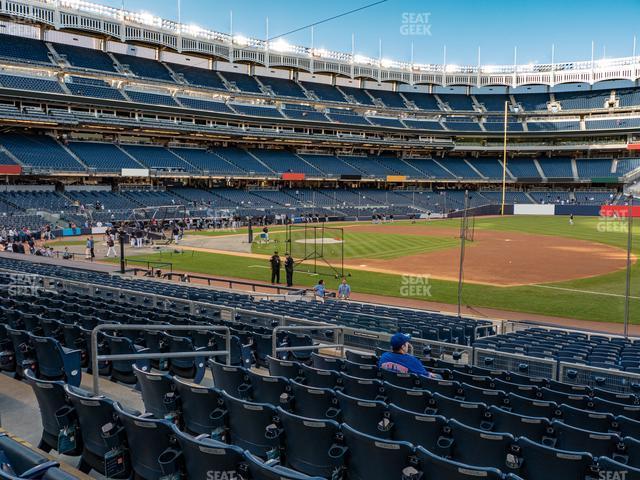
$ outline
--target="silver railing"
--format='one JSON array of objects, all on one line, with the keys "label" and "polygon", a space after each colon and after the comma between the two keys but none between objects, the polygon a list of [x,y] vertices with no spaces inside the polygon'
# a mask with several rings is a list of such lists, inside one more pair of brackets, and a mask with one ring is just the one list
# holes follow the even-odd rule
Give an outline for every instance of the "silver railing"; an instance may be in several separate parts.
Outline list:
[{"label": "silver railing", "polygon": [[182,358],[213,357],[226,354],[228,366],[231,362],[231,336],[229,327],[208,325],[198,326],[198,330],[225,331],[226,350],[216,351],[169,352],[163,353],[126,354],[110,355],[98,355],[98,332],[103,331],[190,331],[194,329],[194,325],[152,325],[140,324],[136,325],[106,324],[95,326],[91,333],[91,344],[93,387],[93,391],[95,395],[99,395],[99,362],[108,360],[115,361]]},{"label": "silver railing", "polygon": [[[333,348],[340,349],[341,353],[341,356],[344,356],[344,344],[341,340],[343,327],[327,324],[319,324],[317,325],[302,325],[280,326],[274,328],[272,336],[272,356],[277,359],[277,353],[286,351],[290,352],[299,351],[309,351],[318,350],[321,348]],[[330,330],[336,332],[338,340],[337,343],[327,344],[319,344],[293,347],[291,346],[278,347],[278,333],[283,331],[286,332],[298,332],[313,331],[316,330]]]},{"label": "silver railing", "polygon": [[565,383],[580,385],[587,385],[593,387],[597,387],[621,393],[637,393],[640,388],[640,374],[618,370],[596,367],[580,364],[576,364],[559,362],[558,380]]},{"label": "silver railing", "polygon": [[558,361],[552,358],[540,358],[519,354],[479,348],[474,348],[472,365],[493,370],[503,370],[530,376],[556,380]]}]

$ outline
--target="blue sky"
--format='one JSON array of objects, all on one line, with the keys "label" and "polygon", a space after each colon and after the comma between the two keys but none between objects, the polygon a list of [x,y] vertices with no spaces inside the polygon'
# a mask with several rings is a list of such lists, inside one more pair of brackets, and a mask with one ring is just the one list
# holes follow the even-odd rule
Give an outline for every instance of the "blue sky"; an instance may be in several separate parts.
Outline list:
[{"label": "blue sky", "polygon": [[[514,46],[518,47],[518,63],[545,63],[551,61],[551,45],[555,43],[556,61],[587,60],[591,58],[591,41],[595,41],[595,58],[631,56],[634,35],[640,36],[640,0],[510,0],[467,0],[449,1],[387,0],[386,3],[315,27],[315,47],[351,52],[351,35],[355,33],[356,53],[377,58],[381,38],[383,58],[409,61],[412,41],[414,45],[414,59],[416,63],[442,63],[444,45],[447,49],[447,64],[476,64],[480,47],[482,64],[512,64],[514,55]],[[233,11],[233,33],[265,38],[265,18],[269,17],[270,37],[373,2],[373,0],[325,0],[321,1],[275,0],[181,0],[182,22],[225,32],[229,32],[229,11]],[[124,0],[125,8],[135,11],[147,11],[165,18],[177,19],[177,0]],[[311,45],[311,32],[307,30],[285,37],[289,43]],[[123,0],[95,0],[119,8]],[[414,35],[402,34],[409,29],[414,30]],[[640,37],[637,50],[640,53]]]}]

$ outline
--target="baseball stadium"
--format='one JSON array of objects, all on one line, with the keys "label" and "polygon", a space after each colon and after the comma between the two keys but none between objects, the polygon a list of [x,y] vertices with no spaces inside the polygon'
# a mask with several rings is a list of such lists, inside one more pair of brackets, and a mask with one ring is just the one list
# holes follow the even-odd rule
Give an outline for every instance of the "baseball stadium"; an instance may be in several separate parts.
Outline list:
[{"label": "baseball stadium", "polygon": [[[220,1],[145,2],[145,12],[119,2],[74,0],[0,0],[0,479],[59,480],[104,479],[175,480],[638,480],[640,475],[640,65],[631,19],[640,9],[629,0],[613,0],[629,13],[618,29],[633,38],[631,56],[600,56],[591,42],[591,59],[564,60],[553,45],[549,62],[523,62],[515,48],[512,63],[486,64],[478,47],[476,63],[453,63],[456,51],[433,55],[437,32],[456,46],[474,41],[470,32],[454,41],[448,18],[471,30],[474,16],[501,15],[502,0],[479,7],[469,0],[457,13],[411,0],[388,0],[291,7],[290,2]],[[506,26],[503,40],[518,43],[545,8],[541,0],[520,30]],[[571,29],[571,42],[590,41],[594,9]],[[410,60],[383,55],[383,35],[391,48],[410,45]],[[582,5],[558,6],[558,22],[570,22]],[[369,40],[380,35],[377,56],[355,40],[358,34]],[[485,24],[487,38],[500,40],[498,19]],[[341,36],[348,26],[349,46],[321,36]],[[269,11],[263,34],[254,18]]]}]

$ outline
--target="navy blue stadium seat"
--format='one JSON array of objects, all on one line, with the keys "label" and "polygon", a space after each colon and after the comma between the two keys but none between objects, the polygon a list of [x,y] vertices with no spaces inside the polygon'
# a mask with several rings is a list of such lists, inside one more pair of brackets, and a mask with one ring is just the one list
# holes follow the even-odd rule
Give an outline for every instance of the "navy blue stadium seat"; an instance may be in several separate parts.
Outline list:
[{"label": "navy blue stadium seat", "polygon": [[382,381],[375,379],[366,379],[354,377],[342,372],[341,377],[341,383],[343,392],[352,397],[369,400],[384,400],[385,396],[384,386]]},{"label": "navy blue stadium seat", "polygon": [[512,448],[516,442],[514,436],[509,433],[492,433],[470,427],[461,423],[454,419],[450,419],[449,424],[453,441],[451,448],[451,458],[456,461],[476,466],[497,468],[501,470],[504,470],[514,463],[509,457],[514,455]]},{"label": "navy blue stadium seat", "polygon": [[115,402],[114,408],[125,430],[130,454],[132,468],[136,475],[147,480],[160,480],[165,475],[159,461],[160,456],[173,446],[172,438],[173,434],[172,423],[166,420],[141,417],[135,412],[127,411]]},{"label": "navy blue stadium seat", "polygon": [[133,369],[139,383],[146,412],[150,414],[157,419],[173,418],[177,416],[179,411],[179,402],[172,376],[166,373],[148,372],[141,370],[134,365]]},{"label": "navy blue stadium seat", "polygon": [[253,480],[325,480],[321,477],[312,477],[295,471],[282,466],[275,460],[264,461],[247,451],[244,455],[247,465],[247,471],[243,473],[242,479]]},{"label": "navy blue stadium seat", "polygon": [[506,432],[510,433],[516,437],[526,437],[537,442],[542,442],[543,438],[550,434],[550,423],[548,419],[543,417],[531,417],[508,411],[491,405],[488,410],[491,415],[491,419],[493,424],[493,431],[498,432]]},{"label": "navy blue stadium seat", "polygon": [[347,461],[347,477],[352,480],[388,480],[392,478],[404,478],[405,470],[409,468],[417,469],[412,464],[413,446],[407,442],[384,440],[358,431],[347,424],[343,424],[342,428],[345,444],[348,448]]},{"label": "navy blue stadium seat", "polygon": [[281,405],[285,406],[290,403],[291,389],[288,378],[262,375],[256,373],[252,371],[248,371],[250,387],[248,394],[251,401],[259,403],[268,403],[276,406]]},{"label": "navy blue stadium seat", "polygon": [[[39,443],[37,447],[46,452],[53,450],[57,450],[59,446],[59,437],[60,433],[63,428],[58,421],[57,413],[61,411],[68,411],[70,406],[65,391],[63,381],[49,381],[36,378],[35,373],[31,370],[25,370],[25,379],[29,384],[34,392],[39,409],[43,429]],[[82,438],[77,431],[76,447],[64,454],[70,455],[78,455],[82,449]]]},{"label": "navy blue stadium seat", "polygon": [[321,370],[301,364],[301,370],[305,380],[305,384],[311,387],[320,388],[328,388],[332,389],[341,384],[341,378],[338,372],[331,370]]},{"label": "navy blue stadium seat", "polygon": [[388,418],[387,406],[384,402],[365,400],[348,396],[340,391],[336,391],[336,395],[341,412],[341,418],[343,422],[361,432],[381,438],[390,438],[391,434],[391,423]]},{"label": "navy blue stadium seat", "polygon": [[[137,383],[137,378],[132,370],[135,363],[141,370],[146,371],[150,370],[150,364],[149,360],[143,359],[139,359],[134,361],[130,360],[116,360],[112,362],[111,374],[113,380],[128,384],[133,384]],[[104,334],[104,338],[108,345],[110,355],[132,355],[145,353],[149,353],[149,350],[134,343],[130,338],[124,337],[118,337]]]},{"label": "navy blue stadium seat", "polygon": [[335,392],[330,389],[321,389],[307,386],[294,381],[290,381],[293,396],[291,408],[293,413],[304,417],[320,419],[338,419],[340,414],[340,410]]},{"label": "navy blue stadium seat", "polygon": [[272,376],[278,376],[300,381],[304,378],[302,373],[301,364],[295,361],[283,360],[269,356],[267,356],[267,362],[269,371]]},{"label": "navy blue stadium seat", "polygon": [[[431,480],[473,480],[478,478],[482,478],[488,480],[502,480],[505,478],[501,471],[495,468],[487,468],[472,466],[466,464],[453,461],[434,454],[422,447],[418,447],[416,451],[416,456],[420,471],[424,474],[424,478]],[[514,480],[519,477],[510,477]]]},{"label": "navy blue stadium seat", "polygon": [[174,376],[173,381],[175,388],[175,392],[178,396],[180,400],[181,419],[185,430],[192,435],[200,435],[205,434],[212,438],[217,438],[222,436],[225,429],[227,413],[222,395],[222,391],[213,387],[207,387],[191,383],[178,378]]},{"label": "navy blue stadium seat", "polygon": [[618,452],[621,439],[617,434],[613,433],[595,432],[571,426],[555,420],[552,424],[557,440],[555,447],[562,450],[571,451],[586,451],[590,453],[595,457],[604,456],[611,456]]},{"label": "navy blue stadium seat", "polygon": [[590,411],[579,409],[563,404],[558,407],[561,413],[561,421],[569,425],[596,432],[609,432],[612,428],[614,420],[614,415],[609,413],[597,412]]},{"label": "navy blue stadium seat", "polygon": [[433,408],[435,413],[449,419],[454,418],[464,424],[475,428],[480,427],[487,430],[491,430],[490,416],[486,413],[487,408],[484,403],[468,402],[449,398],[436,393],[434,396],[434,404]]},{"label": "navy blue stadium seat", "polygon": [[533,399],[522,397],[511,392],[508,397],[509,406],[513,412],[526,416],[552,418],[556,416],[557,409],[557,405],[555,402],[538,399]]},{"label": "navy blue stadium seat", "polygon": [[549,480],[549,472],[553,472],[554,478],[566,480],[584,480],[587,475],[591,473],[591,468],[593,464],[593,458],[591,454],[584,451],[578,452],[571,452],[560,450],[537,443],[525,438],[519,438],[517,444],[521,450],[520,454],[522,461],[519,471],[520,476],[528,480]]},{"label": "navy blue stadium seat", "polygon": [[[126,437],[124,429],[118,420],[113,401],[103,396],[96,396],[89,392],[66,385],[65,390],[74,409],[82,437],[82,457],[78,468],[88,474],[92,469],[104,476],[108,474],[112,478],[129,478],[131,462],[126,445]],[[106,461],[113,452],[119,452],[115,458],[121,458],[120,467],[108,472],[105,469]]]},{"label": "navy blue stadium seat", "polygon": [[228,412],[228,430],[230,438],[229,442],[251,452],[253,454],[265,458],[277,451],[280,441],[280,434],[279,427],[275,424],[276,410],[274,406],[263,403],[254,403],[235,398],[223,391],[224,402]]},{"label": "navy blue stadium seat", "polygon": [[34,479],[53,480],[70,480],[78,478],[60,470],[58,462],[51,460],[20,442],[11,438],[5,433],[0,433],[0,454],[3,458],[2,465],[2,469],[0,469],[0,478],[4,480]]},{"label": "navy blue stadium seat", "polygon": [[393,404],[403,409],[418,413],[424,413],[434,408],[434,403],[433,396],[428,390],[410,389],[404,388],[385,383],[384,386],[388,404]]},{"label": "navy blue stadium seat", "polygon": [[598,460],[598,464],[599,470],[602,474],[600,478],[614,478],[618,477],[627,480],[640,480],[640,468],[636,468],[614,460],[607,457],[600,457]]},{"label": "navy blue stadium seat", "polygon": [[242,449],[233,445],[228,445],[216,440],[202,436],[194,437],[179,430],[177,426],[173,425],[173,432],[181,451],[186,478],[200,478],[204,479],[227,478],[240,478],[241,467],[244,462],[244,453]]},{"label": "navy blue stadium seat", "polygon": [[389,405],[389,418],[392,423],[392,438],[395,440],[407,441],[417,446],[422,446],[431,451],[436,451],[449,448],[451,440],[445,437],[444,432],[448,420],[443,416],[422,414],[403,409],[393,404]]},{"label": "navy blue stadium seat", "polygon": [[341,441],[340,426],[337,422],[330,420],[323,420],[311,419],[291,414],[279,408],[278,413],[284,436],[284,465],[306,474],[330,478],[339,473],[344,465],[346,449]]}]

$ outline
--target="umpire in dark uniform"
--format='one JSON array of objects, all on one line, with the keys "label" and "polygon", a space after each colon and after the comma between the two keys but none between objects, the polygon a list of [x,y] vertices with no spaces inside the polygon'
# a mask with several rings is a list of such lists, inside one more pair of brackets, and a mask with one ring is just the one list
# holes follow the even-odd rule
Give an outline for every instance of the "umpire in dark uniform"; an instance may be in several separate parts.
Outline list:
[{"label": "umpire in dark uniform", "polygon": [[280,283],[280,275],[281,259],[279,256],[277,251],[275,251],[273,256],[270,258],[271,270],[271,283]]},{"label": "umpire in dark uniform", "polygon": [[286,258],[285,262],[286,282],[288,287],[291,287],[293,284],[294,261],[294,260],[289,253],[284,254]]}]

